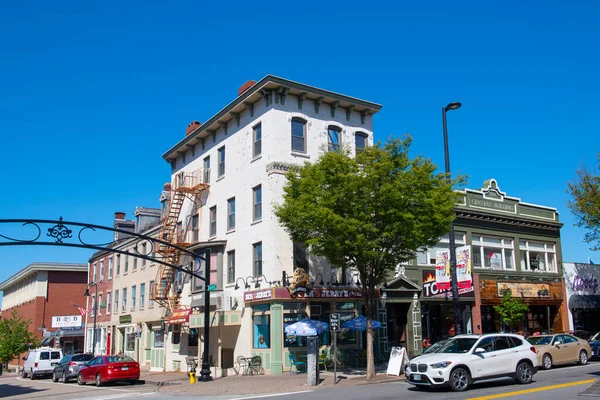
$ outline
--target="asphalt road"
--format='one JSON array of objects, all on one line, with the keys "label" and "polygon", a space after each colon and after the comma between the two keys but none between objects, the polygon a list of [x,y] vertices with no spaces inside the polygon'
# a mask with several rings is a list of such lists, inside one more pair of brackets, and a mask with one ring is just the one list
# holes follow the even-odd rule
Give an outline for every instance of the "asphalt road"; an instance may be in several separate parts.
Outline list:
[{"label": "asphalt road", "polygon": [[456,393],[444,390],[420,390],[404,382],[381,384],[372,384],[326,389],[317,389],[300,393],[252,396],[168,396],[161,393],[154,385],[116,385],[107,387],[79,386],[75,383],[66,384],[54,383],[49,379],[33,381],[16,377],[0,377],[0,398],[10,397],[10,400],[39,399],[46,397],[73,400],[79,399],[92,400],[126,399],[169,400],[225,400],[252,399],[289,400],[299,398],[303,400],[324,399],[362,400],[367,399],[379,400],[398,399],[422,400],[426,399],[473,400],[511,399],[526,400],[567,400],[586,399],[578,395],[600,377],[600,361],[583,366],[574,366],[560,367],[547,371],[541,371],[535,375],[533,384],[520,385],[509,379],[497,380],[474,384],[468,392]]}]

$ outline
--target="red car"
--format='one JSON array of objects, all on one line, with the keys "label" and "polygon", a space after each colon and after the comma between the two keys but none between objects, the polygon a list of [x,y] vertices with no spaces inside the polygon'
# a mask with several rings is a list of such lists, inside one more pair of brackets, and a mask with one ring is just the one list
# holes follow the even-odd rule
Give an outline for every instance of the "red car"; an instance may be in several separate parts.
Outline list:
[{"label": "red car", "polygon": [[140,377],[140,368],[138,362],[127,356],[118,356],[98,356],[91,360],[83,366],[77,376],[77,381],[79,385],[94,382],[98,387],[108,382],[123,381],[128,381],[133,385]]}]

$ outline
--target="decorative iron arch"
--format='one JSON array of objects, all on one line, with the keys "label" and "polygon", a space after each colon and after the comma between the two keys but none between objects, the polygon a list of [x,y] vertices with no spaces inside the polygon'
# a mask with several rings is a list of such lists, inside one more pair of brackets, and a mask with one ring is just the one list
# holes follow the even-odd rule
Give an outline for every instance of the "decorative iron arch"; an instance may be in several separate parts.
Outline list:
[{"label": "decorative iron arch", "polygon": [[[31,219],[0,219],[0,247],[9,246],[27,246],[31,245],[69,247],[95,250],[127,255],[164,265],[201,280],[204,282],[204,339],[201,375],[200,381],[208,381],[212,379],[210,375],[209,356],[210,301],[208,287],[210,283],[210,268],[204,268],[204,276],[200,275],[194,268],[194,263],[188,268],[178,265],[166,263],[157,250],[159,246],[165,246],[176,250],[198,262],[198,266],[208,258],[187,249],[153,237],[125,230],[104,226],[63,220],[62,216],[57,220]],[[91,241],[85,237],[94,232],[109,232],[127,235],[127,239],[132,239],[136,242],[133,252],[116,249],[110,246],[116,242],[112,241],[102,243]],[[11,224],[19,224],[23,227],[32,228],[31,233],[23,237],[13,237],[2,234],[2,228]],[[143,242],[151,245],[144,251],[140,251],[139,246]]]}]

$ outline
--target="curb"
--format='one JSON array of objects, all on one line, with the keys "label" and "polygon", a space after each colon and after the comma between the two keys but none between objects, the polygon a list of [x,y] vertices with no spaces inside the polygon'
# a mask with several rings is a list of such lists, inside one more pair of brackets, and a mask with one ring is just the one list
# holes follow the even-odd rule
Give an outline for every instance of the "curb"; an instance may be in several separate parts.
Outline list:
[{"label": "curb", "polygon": [[138,382],[141,384],[152,385],[159,387],[179,385],[183,383],[183,382],[162,381],[157,381],[140,379]]}]

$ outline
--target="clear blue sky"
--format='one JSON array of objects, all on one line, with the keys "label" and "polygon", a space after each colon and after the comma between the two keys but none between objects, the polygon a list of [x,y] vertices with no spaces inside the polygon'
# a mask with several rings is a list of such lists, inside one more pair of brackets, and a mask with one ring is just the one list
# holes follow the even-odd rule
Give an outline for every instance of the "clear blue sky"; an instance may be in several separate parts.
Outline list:
[{"label": "clear blue sky", "polygon": [[[157,206],[162,184],[170,179],[170,168],[160,155],[183,137],[186,125],[194,119],[205,121],[234,98],[241,83],[271,74],[383,104],[383,109],[375,118],[375,139],[408,133],[414,136],[413,155],[422,153],[444,168],[440,108],[451,101],[463,102],[463,108],[448,115],[452,172],[469,175],[469,187],[478,189],[486,178],[496,178],[502,190],[527,202],[555,207],[560,212],[564,261],[600,262],[600,252],[590,252],[566,205],[566,185],[582,162],[594,165],[599,147],[600,72],[600,1],[424,2],[300,2],[291,6],[283,2],[216,2],[178,1],[169,6],[159,1],[49,2],[35,1],[5,2],[0,13],[0,89],[1,179],[0,218],[57,218],[111,225],[114,211],[123,210],[131,218],[135,206]],[[40,247],[0,248],[0,282],[34,261],[86,262],[92,252]]]}]

